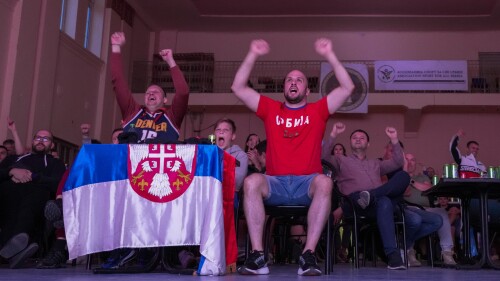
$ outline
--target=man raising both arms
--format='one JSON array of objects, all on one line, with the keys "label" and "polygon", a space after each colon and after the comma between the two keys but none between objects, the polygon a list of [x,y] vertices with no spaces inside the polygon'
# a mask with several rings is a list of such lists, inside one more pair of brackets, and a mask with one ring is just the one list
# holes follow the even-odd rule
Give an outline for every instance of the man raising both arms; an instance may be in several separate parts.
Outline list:
[{"label": "man raising both arms", "polygon": [[325,58],[330,64],[340,85],[317,102],[307,103],[307,97],[310,92],[305,74],[298,70],[294,70],[287,74],[284,83],[284,92],[285,102],[276,101],[261,95],[246,84],[257,58],[270,52],[269,44],[263,40],[252,40],[249,51],[237,72],[232,87],[235,95],[264,122],[268,147],[266,157],[266,175],[255,173],[246,178],[244,184],[244,210],[253,250],[243,266],[237,270],[242,274],[268,274],[269,270],[263,252],[262,236],[265,219],[264,205],[303,205],[310,206],[307,219],[308,227],[305,248],[299,260],[298,275],[320,275],[321,271],[317,264],[314,251],[330,211],[332,191],[332,182],[330,178],[322,174],[321,156],[321,143],[328,118],[340,107],[354,89],[354,84],[333,51],[331,40],[321,38],[316,41],[315,46],[316,52]]},{"label": "man raising both arms", "polygon": [[172,100],[172,104],[170,108],[164,108],[167,102],[167,98],[165,93],[161,87],[157,85],[149,85],[144,96],[144,106],[137,104],[134,100],[123,74],[123,68],[121,60],[121,48],[125,43],[125,36],[123,32],[117,32],[112,34],[111,38],[112,52],[110,60],[112,79],[114,89],[124,122],[123,127],[125,133],[136,133],[137,143],[170,143],[178,140],[180,127],[187,110],[189,95],[189,89],[185,79],[180,69],[174,60],[172,50],[168,49],[163,49],[159,53],[164,61],[166,61],[169,66],[175,90],[175,94]]}]

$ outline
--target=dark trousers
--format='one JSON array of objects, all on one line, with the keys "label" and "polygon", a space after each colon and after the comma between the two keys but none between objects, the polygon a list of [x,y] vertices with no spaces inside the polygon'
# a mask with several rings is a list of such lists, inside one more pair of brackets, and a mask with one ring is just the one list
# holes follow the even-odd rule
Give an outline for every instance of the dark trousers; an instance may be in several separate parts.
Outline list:
[{"label": "dark trousers", "polygon": [[[399,250],[396,244],[394,217],[394,211],[397,210],[397,206],[403,199],[403,195],[410,182],[410,176],[405,171],[399,171],[386,183],[375,189],[369,190],[370,196],[370,204],[365,210],[358,207],[356,202],[359,197],[359,192],[355,192],[349,195],[356,206],[358,214],[369,217],[376,218],[378,227],[384,248],[384,251],[386,255]],[[344,205],[343,210],[345,214],[352,214],[352,211]]]},{"label": "dark trousers", "polygon": [[43,212],[45,204],[50,198],[50,192],[45,187],[32,183],[16,184],[9,180],[0,184],[0,227],[2,231],[0,233],[0,245],[4,244],[14,235],[24,232],[33,237],[41,233],[43,224]]}]

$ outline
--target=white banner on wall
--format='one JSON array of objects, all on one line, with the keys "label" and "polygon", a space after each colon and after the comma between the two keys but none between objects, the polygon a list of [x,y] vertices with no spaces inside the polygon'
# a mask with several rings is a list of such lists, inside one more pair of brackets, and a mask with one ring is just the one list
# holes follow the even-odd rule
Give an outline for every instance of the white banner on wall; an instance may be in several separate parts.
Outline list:
[{"label": "white banner on wall", "polygon": [[468,91],[467,61],[451,60],[423,60],[421,61],[375,61],[375,90],[439,90],[462,91]]}]

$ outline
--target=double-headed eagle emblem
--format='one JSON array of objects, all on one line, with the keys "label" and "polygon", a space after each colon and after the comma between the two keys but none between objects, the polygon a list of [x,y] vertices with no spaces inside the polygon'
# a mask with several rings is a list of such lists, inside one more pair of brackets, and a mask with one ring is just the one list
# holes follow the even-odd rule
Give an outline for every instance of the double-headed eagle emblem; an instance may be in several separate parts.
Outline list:
[{"label": "double-headed eagle emblem", "polygon": [[[177,191],[186,190],[193,178],[193,161],[195,161],[196,149],[195,145],[156,144],[142,145],[144,144],[131,144],[129,147],[129,179],[132,186],[141,196],[148,197],[155,201],[170,201],[165,199]],[[149,195],[145,196],[146,189]]]}]

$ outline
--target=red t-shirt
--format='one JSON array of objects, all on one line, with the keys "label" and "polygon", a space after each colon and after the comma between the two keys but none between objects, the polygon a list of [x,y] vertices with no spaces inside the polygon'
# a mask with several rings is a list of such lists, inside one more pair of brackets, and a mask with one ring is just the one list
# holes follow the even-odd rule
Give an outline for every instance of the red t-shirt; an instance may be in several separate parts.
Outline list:
[{"label": "red t-shirt", "polygon": [[322,141],[324,134],[326,125],[329,115],[326,97],[316,102],[307,104],[300,108],[289,108],[283,103],[261,95],[257,111],[257,116],[263,120],[265,126],[267,142],[266,157],[266,174],[271,175],[306,175],[316,173],[322,173],[321,156]]}]

